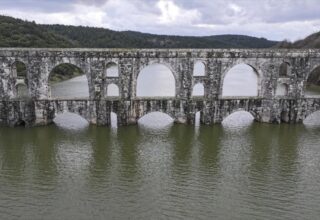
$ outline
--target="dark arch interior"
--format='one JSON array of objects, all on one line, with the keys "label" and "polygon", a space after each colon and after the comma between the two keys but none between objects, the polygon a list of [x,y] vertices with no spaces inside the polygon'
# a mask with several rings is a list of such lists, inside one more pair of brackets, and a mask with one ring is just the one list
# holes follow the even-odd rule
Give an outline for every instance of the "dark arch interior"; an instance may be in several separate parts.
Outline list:
[{"label": "dark arch interior", "polygon": [[14,73],[14,75],[18,77],[19,78],[26,78],[27,76],[27,70],[26,66],[23,62],[19,61],[15,61],[12,66],[12,69]]},{"label": "dark arch interior", "polygon": [[14,124],[16,125],[14,126],[19,127],[25,127],[26,126],[26,122],[24,120],[20,120]]},{"label": "dark arch interior", "polygon": [[283,62],[280,66],[279,75],[281,77],[287,77],[288,75],[289,68],[289,64],[287,62]]},{"label": "dark arch interior", "polygon": [[313,70],[310,74],[307,80],[306,87],[306,95],[320,95],[320,66],[319,66]]}]

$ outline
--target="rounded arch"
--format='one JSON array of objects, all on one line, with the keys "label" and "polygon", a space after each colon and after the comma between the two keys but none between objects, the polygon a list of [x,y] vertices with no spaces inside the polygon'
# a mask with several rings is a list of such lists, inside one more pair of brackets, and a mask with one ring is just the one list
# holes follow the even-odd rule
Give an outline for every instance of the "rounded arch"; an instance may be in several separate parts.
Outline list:
[{"label": "rounded arch", "polygon": [[305,83],[304,90],[305,88],[305,95],[308,96],[319,96],[320,94],[320,65],[319,65],[312,69],[312,70],[307,76]]},{"label": "rounded arch", "polygon": [[26,127],[27,125],[26,121],[21,119],[17,120],[14,124],[14,127]]},{"label": "rounded arch", "polygon": [[119,69],[118,64],[112,61],[113,62],[108,62],[106,65],[106,69],[105,73],[106,77],[119,77]]},{"label": "rounded arch", "polygon": [[205,91],[203,83],[198,83],[194,85],[192,92],[192,96],[199,96],[197,97],[203,96],[205,95]]},{"label": "rounded arch", "polygon": [[223,73],[222,76],[220,89],[221,89],[220,93],[222,97],[231,96],[260,96],[261,79],[261,75],[256,68],[252,65],[244,62],[236,61],[235,65],[227,67]]},{"label": "rounded arch", "polygon": [[54,117],[52,120],[54,124],[55,124],[60,127],[73,130],[82,129],[89,126],[89,120],[88,120],[80,114],[78,112],[64,111],[62,112],[55,112]]},{"label": "rounded arch", "polygon": [[16,97],[19,98],[28,98],[29,96],[29,91],[28,86],[24,83],[17,83],[15,86],[16,93]]},{"label": "rounded arch", "polygon": [[84,72],[80,67],[72,63],[59,63],[51,69],[48,78],[48,96],[56,98],[89,98],[89,81],[86,74]]},{"label": "rounded arch", "polygon": [[142,68],[137,77],[136,84],[136,96],[141,97],[175,97],[177,93],[177,78],[174,72],[166,64],[160,63],[150,63],[152,64],[145,66],[147,67]]},{"label": "rounded arch", "polygon": [[223,119],[222,120],[222,124],[228,124],[232,125],[232,124],[236,126],[241,125],[246,125],[255,121],[256,120],[255,113],[250,111],[247,111],[243,109],[237,109],[228,114],[224,115]]},{"label": "rounded arch", "polygon": [[193,76],[205,76],[206,74],[206,66],[204,62],[205,61],[200,60],[196,60],[198,61],[195,61],[193,69]]},{"label": "rounded arch", "polygon": [[19,60],[15,60],[11,65],[11,68],[12,76],[18,78],[22,78],[27,79],[27,65],[23,62]]},{"label": "rounded arch", "polygon": [[288,77],[290,74],[290,64],[287,62],[285,61],[280,64],[279,73],[279,77]]},{"label": "rounded arch", "polygon": [[106,96],[109,97],[116,97],[120,96],[119,88],[116,84],[112,83],[107,86]]},{"label": "rounded arch", "polygon": [[278,82],[275,93],[275,96],[287,96],[288,94],[288,88],[289,90],[288,84],[284,83]]}]

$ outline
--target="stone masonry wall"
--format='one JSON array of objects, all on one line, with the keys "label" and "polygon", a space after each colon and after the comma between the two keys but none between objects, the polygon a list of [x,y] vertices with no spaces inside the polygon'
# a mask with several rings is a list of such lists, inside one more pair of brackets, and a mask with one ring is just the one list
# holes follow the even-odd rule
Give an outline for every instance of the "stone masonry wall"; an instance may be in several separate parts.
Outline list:
[{"label": "stone masonry wall", "polygon": [[[219,123],[230,114],[238,110],[244,110],[250,112],[256,121],[272,123],[286,122],[291,123],[299,123],[308,115],[313,112],[319,110],[319,98],[305,98],[305,85],[309,75],[320,63],[320,50],[242,49],[40,49],[0,48],[0,122],[7,125],[14,126],[22,123],[30,126],[35,125],[43,125],[51,123],[56,114],[67,111],[79,114],[93,124],[110,125],[110,112],[118,114],[118,123],[123,125],[137,123],[137,120],[146,114],[155,111],[167,113],[178,123],[194,123],[194,116],[196,112],[201,111],[201,122],[205,124]],[[89,100],[53,100],[50,93],[49,76],[54,67],[63,63],[68,63],[79,67],[87,76],[89,88]],[[136,97],[137,78],[142,69],[154,63],[165,64],[171,71],[175,78],[176,94],[175,98],[150,98],[140,99]],[[253,68],[258,76],[258,97],[234,97],[222,98],[222,90],[224,77],[231,68],[240,63],[247,64]],[[29,100],[22,100],[16,97],[16,83],[18,79],[13,73],[12,64],[18,60],[26,64],[29,95]],[[117,99],[106,97],[107,86],[112,83],[119,87],[120,95]],[[193,76],[194,64],[198,61],[204,62],[206,72],[204,76]],[[197,83],[202,83],[205,90],[205,97],[192,97],[193,86]],[[119,77],[106,77],[106,70],[111,63],[117,65],[119,70]],[[283,83],[288,89],[287,95],[280,97],[275,96],[277,87]],[[285,75],[280,75],[280,66],[285,62],[288,70]]]}]

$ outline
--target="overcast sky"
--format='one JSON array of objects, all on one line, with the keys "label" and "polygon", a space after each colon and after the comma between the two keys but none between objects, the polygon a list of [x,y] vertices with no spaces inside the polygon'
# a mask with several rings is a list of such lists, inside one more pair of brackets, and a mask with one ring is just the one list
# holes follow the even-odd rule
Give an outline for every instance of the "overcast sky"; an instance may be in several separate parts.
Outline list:
[{"label": "overcast sky", "polygon": [[229,34],[242,34],[266,38],[274,40],[281,40],[285,39],[296,40],[315,32],[320,31],[320,0],[0,0],[0,14],[36,21],[37,23],[54,24],[82,25],[109,28],[115,30],[131,30],[159,34],[190,35],[201,36],[206,35]]}]

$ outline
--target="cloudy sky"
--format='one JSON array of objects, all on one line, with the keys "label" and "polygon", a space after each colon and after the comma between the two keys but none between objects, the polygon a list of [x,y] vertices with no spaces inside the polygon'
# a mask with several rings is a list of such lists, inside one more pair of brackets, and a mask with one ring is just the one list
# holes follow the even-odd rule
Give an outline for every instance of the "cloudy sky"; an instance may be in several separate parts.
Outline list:
[{"label": "cloudy sky", "polygon": [[274,40],[281,40],[285,39],[296,40],[320,30],[320,0],[0,0],[0,14],[36,21],[37,23],[54,24],[82,25],[109,28],[115,30],[130,30],[160,34],[193,35],[242,34],[260,37],[264,37]]}]

